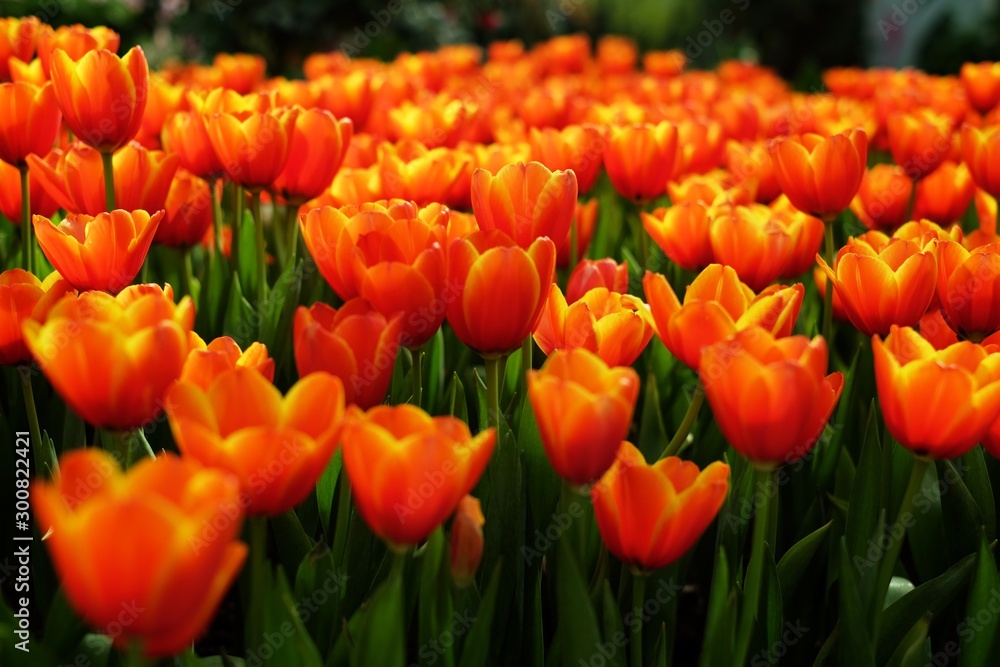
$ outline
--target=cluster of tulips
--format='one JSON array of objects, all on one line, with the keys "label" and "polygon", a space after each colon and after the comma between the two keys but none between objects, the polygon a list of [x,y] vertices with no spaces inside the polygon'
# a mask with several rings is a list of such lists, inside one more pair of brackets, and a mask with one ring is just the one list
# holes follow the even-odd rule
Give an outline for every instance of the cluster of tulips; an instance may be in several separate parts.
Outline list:
[{"label": "cluster of tulips", "polygon": [[[150,71],[141,47],[124,53],[114,30],[0,19],[0,298],[0,360],[24,394],[4,393],[6,423],[27,424],[34,460],[35,576],[31,655],[17,649],[8,610],[0,606],[0,654],[8,664],[92,664],[113,645],[126,665],[461,664],[665,665],[693,657],[675,637],[694,632],[702,665],[772,664],[788,652],[818,664],[922,664],[942,651],[966,664],[997,664],[996,611],[973,633],[938,621],[964,602],[976,620],[1000,585],[994,557],[997,512],[990,481],[999,478],[1000,432],[1000,239],[1000,63],[966,64],[959,76],[936,77],[913,71],[841,69],[825,72],[826,93],[798,94],[766,67],[727,61],[713,71],[687,70],[680,52],[639,52],[623,38],[558,37],[529,49],[516,41],[401,55],[390,63],[318,53],[304,61],[305,79],[266,78],[264,59],[244,53]],[[784,623],[797,613],[818,629],[790,641]]]}]

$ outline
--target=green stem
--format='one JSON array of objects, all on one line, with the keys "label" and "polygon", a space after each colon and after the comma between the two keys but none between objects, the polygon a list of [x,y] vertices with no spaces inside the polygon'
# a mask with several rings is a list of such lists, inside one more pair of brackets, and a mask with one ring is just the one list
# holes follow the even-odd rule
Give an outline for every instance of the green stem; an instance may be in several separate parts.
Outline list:
[{"label": "green stem", "polygon": [[193,299],[195,298],[193,290],[193,269],[190,249],[182,249],[181,252],[183,264],[183,269],[181,272],[182,290],[184,294],[189,295]]},{"label": "green stem", "polygon": [[[824,305],[823,334],[828,346],[832,346],[832,326],[833,294],[834,286],[831,280],[827,280],[824,301]],[[824,223],[825,231],[825,261],[832,269],[834,265],[834,255],[835,257],[833,221]]]},{"label": "green stem", "polygon": [[105,185],[106,208],[108,212],[116,209],[116,201],[114,184],[113,153],[102,152],[101,154]]},{"label": "green stem", "polygon": [[772,471],[758,468],[756,475],[757,479],[757,491],[762,498],[761,502],[755,509],[754,525],[750,559],[745,580],[743,602],[739,620],[739,626],[734,656],[733,665],[745,665],[749,649],[759,603],[761,584],[763,573],[765,543],[769,530],[768,524],[771,514],[768,507],[770,482]]},{"label": "green stem", "polygon": [[578,254],[577,250],[578,238],[578,230],[576,217],[575,215],[571,224],[570,233],[569,262],[569,271],[571,272],[575,269],[578,262]]},{"label": "green stem", "polygon": [[29,273],[33,273],[34,244],[33,235],[33,228],[31,218],[30,193],[29,182],[29,172],[27,167],[23,166],[20,170],[21,202],[22,262],[25,268]]},{"label": "green stem", "polygon": [[644,613],[646,575],[641,572],[633,571],[633,603],[632,614],[638,614],[639,622],[633,624],[633,635],[631,640],[630,661],[630,667],[642,667],[643,663],[642,656],[642,621]]},{"label": "green stem", "polygon": [[488,426],[498,428],[500,412],[499,403],[500,375],[500,365],[504,357],[500,357],[485,360],[487,394],[487,412]]},{"label": "green stem", "polygon": [[27,366],[19,366],[17,370],[20,378],[29,425],[29,431],[34,458],[34,463],[37,476],[46,478],[58,471],[58,464],[52,452],[48,447],[43,445],[40,426],[35,403],[31,379],[31,369]]},{"label": "green stem", "polygon": [[518,383],[519,403],[522,407],[527,397],[527,373],[532,369],[533,361],[533,344],[532,335],[530,334],[522,341],[521,354],[521,371]]},{"label": "green stem", "polygon": [[286,206],[286,224],[288,231],[288,243],[287,250],[290,264],[294,265],[297,257],[297,250],[299,234],[298,207],[291,203]]},{"label": "green stem", "polygon": [[[913,501],[921,486],[931,464],[931,460],[920,457],[915,457],[913,463],[909,480],[906,488],[894,523],[885,529],[905,527],[911,523],[912,517]],[[889,546],[884,552],[878,565],[876,585],[876,599],[874,608],[876,613],[883,608],[885,598],[895,565],[899,557],[905,537],[905,533],[896,539],[893,535],[889,535]]]},{"label": "green stem", "polygon": [[[244,191],[241,185],[234,185],[235,199],[234,211],[235,211],[232,229],[231,258],[233,267],[239,267],[239,240],[241,235],[244,200]],[[245,284],[246,277],[241,275],[241,279]],[[222,251],[221,244],[218,251]]]},{"label": "green stem", "polygon": [[124,651],[124,659],[123,663],[124,667],[148,667],[154,664],[151,660],[146,658],[143,648],[139,640],[133,640],[130,644]]},{"label": "green stem", "polygon": [[424,353],[423,345],[411,350],[413,364],[411,372],[412,380],[412,404],[417,407],[421,407],[422,397],[422,369]]},{"label": "green stem", "polygon": [[345,547],[348,534],[348,523],[350,518],[351,504],[351,489],[349,479],[345,471],[341,468],[340,479],[340,486],[336,518],[336,524],[332,527],[333,537],[332,551],[335,562],[342,562]]},{"label": "green stem", "polygon": [[155,454],[152,449],[145,436],[144,427],[139,427],[129,432],[129,448],[130,456],[129,465],[141,459],[141,455],[151,458],[155,458]]},{"label": "green stem", "polygon": [[209,182],[209,189],[212,208],[213,226],[215,244],[213,256],[217,253],[222,253],[222,219],[221,202],[217,190],[217,184],[214,180]]},{"label": "green stem", "polygon": [[704,401],[705,393],[704,387],[699,379],[696,385],[694,393],[687,411],[678,429],[673,437],[667,445],[659,458],[662,459],[667,457],[676,455],[685,441],[693,426],[700,412],[701,407]]},{"label": "green stem", "polygon": [[262,310],[266,302],[268,285],[267,278],[267,268],[263,224],[261,213],[261,192],[252,192],[252,213],[254,218],[257,259],[257,274],[256,286],[257,306],[258,310]]}]

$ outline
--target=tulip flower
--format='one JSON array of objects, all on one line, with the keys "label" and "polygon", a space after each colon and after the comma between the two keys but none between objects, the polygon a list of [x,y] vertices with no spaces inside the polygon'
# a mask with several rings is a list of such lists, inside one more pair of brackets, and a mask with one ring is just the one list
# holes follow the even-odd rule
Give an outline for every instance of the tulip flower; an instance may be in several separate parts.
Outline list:
[{"label": "tulip flower", "polygon": [[30,153],[43,157],[51,151],[58,135],[61,115],[55,100],[52,85],[48,83],[40,87],[29,83],[0,83],[0,106],[5,112],[5,121],[0,126],[0,160],[14,166],[22,168],[26,166],[26,158]]},{"label": "tulip flower", "polygon": [[611,367],[595,354],[585,349],[578,348],[555,351],[540,371],[528,370],[529,395],[545,451],[556,473],[571,484],[582,485],[595,481],[612,465],[621,442],[628,434],[640,384],[638,374],[628,366]]},{"label": "tulip flower", "polygon": [[291,136],[300,110],[293,108],[281,111],[218,113],[206,118],[207,132],[212,145],[227,175],[238,185],[252,191],[270,188],[286,165],[289,157]]},{"label": "tulip flower", "polygon": [[663,194],[667,181],[673,177],[681,161],[677,126],[665,121],[655,125],[646,123],[612,129],[604,155],[604,164],[612,184],[618,193],[627,198],[639,201],[647,201]]},{"label": "tulip flower", "polygon": [[727,145],[726,152],[726,162],[728,169],[732,176],[733,185],[737,186],[747,183],[752,183],[755,187],[756,201],[766,204],[771,202],[781,194],[782,190],[775,173],[774,164],[767,151],[765,144],[761,142],[749,145],[742,144],[731,140]]},{"label": "tulip flower", "polygon": [[160,211],[151,216],[145,210],[130,211],[118,210],[93,216],[81,214],[68,214],[57,227],[48,218],[33,216],[34,230],[43,253],[61,275],[78,290],[99,290],[116,294],[130,284],[139,272],[164,213]]},{"label": "tulip flower", "polygon": [[207,131],[207,122],[204,116],[195,112],[182,111],[173,114],[166,119],[162,129],[162,144],[165,150],[178,156],[180,166],[197,176],[207,179],[220,174],[223,170],[222,164],[213,147]]},{"label": "tulip flower", "polygon": [[[20,173],[18,169],[0,160],[0,213],[16,225],[20,225],[22,216],[21,201],[21,190]],[[46,217],[52,217],[60,207],[56,200],[51,196],[43,186],[40,179],[31,177],[29,183],[30,214]],[[53,150],[41,160],[51,167],[56,165],[61,156],[61,151]]]},{"label": "tulip flower", "polygon": [[1000,329],[1000,244],[990,244],[968,251],[961,244],[951,241],[942,241],[938,249],[938,292],[942,313],[950,326],[965,338],[977,342]]},{"label": "tulip flower", "polygon": [[616,263],[611,257],[599,260],[581,260],[570,275],[567,284],[566,301],[571,304],[578,300],[591,289],[598,287],[603,287],[613,292],[624,294],[628,291],[628,283],[629,279],[627,262]]},{"label": "tulip flower", "polygon": [[818,258],[821,267],[832,282],[850,321],[858,330],[867,335],[886,335],[893,325],[912,326],[918,323],[933,300],[937,284],[936,241],[931,241],[926,248],[915,242],[897,238],[889,241],[884,247],[876,249],[863,241],[850,240],[838,253],[833,269],[822,258]]},{"label": "tulip flower", "polygon": [[72,290],[71,286],[56,273],[52,273],[43,282],[34,275],[21,269],[12,269],[0,273],[0,365],[12,365],[30,361],[32,356],[24,341],[22,330],[22,324],[29,319],[44,320],[50,308],[63,296]]},{"label": "tulip flower", "polygon": [[535,341],[547,356],[555,350],[584,348],[596,353],[610,366],[630,366],[640,355],[654,334],[654,324],[648,308],[638,297],[613,292],[603,287],[594,288],[569,305],[558,285],[552,284],[541,318],[534,332]]},{"label": "tulip flower", "polygon": [[340,167],[346,148],[351,141],[353,126],[350,120],[338,120],[328,112],[316,109],[308,109],[299,113],[290,132],[287,163],[273,184],[274,192],[292,204],[300,204],[317,196],[329,186]]},{"label": "tulip flower", "polygon": [[342,75],[338,74],[331,74],[320,77],[315,81],[321,92],[320,107],[330,111],[336,118],[347,118],[351,119],[356,129],[364,127],[371,109],[372,101],[372,77],[370,73],[363,71],[357,70]]},{"label": "tulip flower", "polygon": [[106,50],[113,54],[117,52],[120,45],[120,36],[114,31],[104,26],[97,26],[90,28],[77,24],[54,28],[42,23],[37,40],[37,55],[48,78],[55,77],[52,71],[55,50],[63,50],[73,62],[81,60],[87,53],[100,50]]},{"label": "tulip flower", "polygon": [[774,336],[787,336],[792,332],[805,289],[800,285],[784,288],[771,288],[755,296],[753,291],[740,281],[735,271],[730,267],[713,264],[700,273],[687,288],[683,302],[679,301],[665,278],[659,274],[647,272],[642,284],[661,342],[682,362],[694,370],[699,368],[703,348],[722,340],[742,329],[754,326],[766,327]]},{"label": "tulip flower", "polygon": [[652,239],[668,258],[685,270],[700,270],[715,261],[711,243],[709,207],[702,202],[683,202],[667,208],[659,208],[651,213],[641,212],[643,226]]},{"label": "tulip flower", "polygon": [[412,201],[422,206],[437,202],[448,203],[448,192],[466,169],[471,170],[471,163],[468,155],[463,152],[443,147],[431,149],[427,149],[418,144],[411,153],[402,152],[390,147],[383,147],[380,151],[378,174],[379,172],[384,196],[393,199],[397,198]]},{"label": "tulip flower", "polygon": [[795,207],[802,211],[829,221],[849,206],[859,187],[864,174],[867,157],[868,138],[864,131],[857,129],[826,138],[812,133],[790,138],[779,138],[770,148],[776,178],[781,188]]},{"label": "tulip flower", "polygon": [[911,328],[893,328],[884,341],[877,335],[873,337],[873,351],[879,403],[889,432],[902,445],[918,455],[937,459],[961,456],[974,447],[986,434],[1000,410],[1000,353],[968,341],[959,342],[940,351]]},{"label": "tulip flower", "polygon": [[720,430],[734,449],[758,465],[766,466],[796,461],[808,453],[819,437],[843,390],[843,374],[837,372],[827,375],[827,348],[824,339],[818,336],[811,340],[803,336],[776,338],[767,329],[752,327],[739,331],[729,338],[704,349],[699,370],[700,377]]},{"label": "tulip flower", "polygon": [[458,588],[463,588],[472,583],[482,558],[484,550],[483,528],[485,520],[479,499],[467,494],[459,503],[452,521],[449,546],[450,568],[453,580]]},{"label": "tulip flower", "polygon": [[919,181],[916,186],[916,197],[912,218],[917,220],[926,218],[942,225],[950,224],[961,220],[975,195],[976,187],[967,165],[963,163],[957,164],[950,160],[945,160],[933,171]]},{"label": "tulip flower", "polygon": [[634,42],[627,38],[609,35],[601,38],[597,45],[597,61],[598,67],[602,74],[623,74],[633,71],[638,60],[638,50]]},{"label": "tulip flower", "polygon": [[194,306],[189,296],[174,305],[172,289],[149,285],[127,287],[116,296],[96,291],[83,292],[79,296],[62,298],[51,308],[43,321],[29,320],[23,323],[24,341],[58,393],[81,418],[96,427],[123,431],[141,427],[159,415],[167,388],[179,377],[189,350],[189,335],[194,321]]},{"label": "tulip flower", "polygon": [[577,181],[573,171],[551,171],[537,161],[526,164],[520,163],[507,165],[495,176],[485,169],[477,169],[473,174],[471,187],[472,207],[480,228],[487,231],[497,229],[514,239],[522,248],[528,248],[537,239],[544,236],[559,242],[567,237],[574,216],[577,197]]},{"label": "tulip flower", "polygon": [[910,209],[914,186],[913,182],[899,166],[887,164],[877,164],[865,173],[857,193],[851,203],[851,209],[868,229],[892,230],[907,221],[909,216],[913,213]]},{"label": "tulip flower", "polygon": [[217,338],[207,344],[196,333],[190,335],[190,351],[182,369],[180,381],[195,384],[206,392],[217,377],[225,371],[238,367],[247,367],[255,369],[269,382],[273,382],[275,367],[275,361],[268,356],[268,350],[262,342],[252,342],[244,352],[233,339],[227,336]]},{"label": "tulip flower", "polygon": [[320,370],[342,379],[347,403],[365,409],[382,403],[388,389],[397,354],[401,317],[386,318],[362,298],[348,300],[339,310],[318,302],[309,308],[300,305],[295,314],[293,334],[296,365],[300,378]]},{"label": "tulip flower", "polygon": [[[573,258],[582,258],[586,253],[596,228],[599,200],[595,198],[584,202],[577,201],[571,229],[561,243],[557,243],[557,268],[569,268]],[[571,249],[574,233],[576,238],[575,254]]]},{"label": "tulip flower", "polygon": [[[62,457],[59,473],[51,483],[36,482],[31,491],[35,512],[63,591],[84,622],[111,636],[116,647],[124,652],[137,643],[146,657],[169,656],[183,651],[207,629],[218,607],[240,571],[247,554],[247,546],[238,540],[241,524],[238,484],[230,477],[170,454],[140,462],[125,475],[110,454],[94,448],[72,450]],[[136,567],[136,558],[141,556],[142,566]]]},{"label": "tulip flower", "polygon": [[340,379],[326,373],[313,373],[298,381],[284,397],[256,368],[237,366],[218,374],[206,390],[190,381],[180,381],[171,388],[166,398],[166,408],[174,438],[182,454],[210,467],[226,470],[240,480],[242,490],[248,497],[247,514],[272,516],[291,510],[310,494],[337,447],[344,413],[344,390]]},{"label": "tulip flower", "polygon": [[184,170],[178,170],[171,184],[165,204],[166,212],[158,227],[154,238],[154,242],[173,247],[184,249],[190,248],[200,243],[213,223],[212,201],[209,184],[202,179]]},{"label": "tulip flower", "polygon": [[986,113],[995,107],[1000,99],[1000,63],[992,62],[985,62],[977,63],[965,62],[960,69],[960,78],[968,98],[973,107],[981,113]]},{"label": "tulip flower", "polygon": [[399,105],[388,109],[387,116],[389,137],[392,141],[407,140],[416,140],[429,148],[444,147],[454,148],[460,137],[469,113],[468,107],[460,100],[448,100],[440,98],[431,98],[420,105],[410,100],[402,100]]},{"label": "tulip flower", "polygon": [[342,436],[343,464],[350,480],[352,493],[359,513],[375,534],[397,549],[418,544],[447,519],[478,481],[491,457],[496,443],[496,431],[490,427],[473,437],[465,423],[451,416],[432,417],[415,406],[405,404],[396,406],[377,406],[364,413],[357,406],[349,409]]},{"label": "tulip flower", "polygon": [[[948,347],[959,342],[958,336],[950,327],[939,309],[928,310],[919,321],[917,329],[920,335],[929,342],[937,350],[943,350]],[[989,337],[982,344],[987,344]]]},{"label": "tulip flower", "polygon": [[41,23],[36,16],[28,16],[23,18],[8,17],[0,19],[0,82],[12,80],[11,69],[15,62],[27,62],[31,60],[34,52]]},{"label": "tulip flower", "polygon": [[459,340],[485,357],[498,357],[515,350],[534,329],[541,315],[554,274],[555,262],[555,247],[551,240],[539,237],[527,250],[521,248],[509,237],[498,230],[476,232],[464,238],[452,241],[449,248],[448,265],[448,288],[453,297],[446,304],[446,317]]},{"label": "tulip flower", "polygon": [[912,113],[897,112],[889,116],[887,124],[887,137],[894,161],[916,182],[936,169],[952,153],[952,140],[953,124],[951,119],[926,109],[921,109]]},{"label": "tulip flower", "polygon": [[263,80],[266,68],[266,61],[262,56],[253,54],[239,53],[234,54],[220,53],[214,57],[212,69],[219,75],[219,85],[225,88],[231,89],[240,94],[246,94],[251,92],[257,84]]},{"label": "tulip flower", "polygon": [[173,85],[168,83],[160,76],[152,76],[148,90],[149,95],[140,128],[135,140],[143,146],[152,150],[158,150],[162,148],[161,137],[162,131],[167,119],[177,113],[186,110],[189,105],[189,100],[186,87],[182,85]]},{"label": "tulip flower", "polygon": [[573,170],[578,180],[579,193],[589,192],[597,178],[602,162],[603,154],[608,142],[601,128],[591,125],[570,125],[560,130],[551,127],[543,128],[531,128],[529,136],[531,151],[531,159],[543,164],[551,170]]},{"label": "tulip flower", "polygon": [[57,49],[53,52],[50,74],[56,99],[66,123],[78,139],[102,153],[112,153],[132,140],[139,131],[148,96],[148,67],[143,50],[137,46],[120,58],[111,51],[103,49],[89,51],[77,61],[64,51]]},{"label": "tulip flower", "polygon": [[671,456],[648,465],[639,450],[629,442],[622,442],[612,466],[590,491],[597,525],[604,543],[612,554],[630,568],[651,572],[675,562],[691,549],[715,518],[725,501],[729,483],[730,466],[716,460],[700,471],[695,463]]},{"label": "tulip flower", "polygon": [[717,121],[697,118],[684,118],[677,121],[678,135],[678,145],[680,152],[680,159],[676,174],[703,174],[721,166],[724,162],[725,139],[722,127]]},{"label": "tulip flower", "polygon": [[1000,195],[1000,168],[995,168],[995,163],[1000,157],[1000,126],[993,126],[979,129],[967,124],[962,127],[961,137],[962,159],[967,166],[973,180],[977,186],[995,197]]}]

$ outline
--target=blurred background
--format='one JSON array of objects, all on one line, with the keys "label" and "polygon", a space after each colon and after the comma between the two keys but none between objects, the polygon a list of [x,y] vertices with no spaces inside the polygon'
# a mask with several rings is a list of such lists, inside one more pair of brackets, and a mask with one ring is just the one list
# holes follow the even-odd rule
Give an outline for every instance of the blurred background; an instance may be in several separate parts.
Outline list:
[{"label": "blurred background", "polygon": [[357,0],[0,0],[0,15],[34,15],[51,24],[107,25],[121,33],[123,47],[141,43],[154,67],[170,60],[208,61],[216,52],[256,52],[267,57],[270,74],[298,75],[305,56],[312,52],[343,50],[355,57],[391,58],[401,51],[429,50],[445,44],[464,42],[485,44],[498,39],[518,38],[530,45],[558,34],[584,32],[594,36],[612,33],[630,36],[644,49],[682,48],[695,68],[709,68],[725,57],[754,58],[803,88],[815,83],[822,68],[838,65],[917,67],[933,73],[956,73],[963,60],[999,60],[1000,0]]}]

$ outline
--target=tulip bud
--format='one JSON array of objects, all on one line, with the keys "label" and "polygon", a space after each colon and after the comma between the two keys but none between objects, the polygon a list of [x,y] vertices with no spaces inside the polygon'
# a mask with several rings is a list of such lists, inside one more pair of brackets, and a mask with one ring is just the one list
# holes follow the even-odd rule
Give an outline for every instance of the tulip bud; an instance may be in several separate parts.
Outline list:
[{"label": "tulip bud", "polygon": [[479,499],[467,494],[460,502],[453,520],[450,538],[450,561],[453,580],[459,588],[464,588],[471,583],[482,559],[484,547],[483,526],[485,522]]}]

